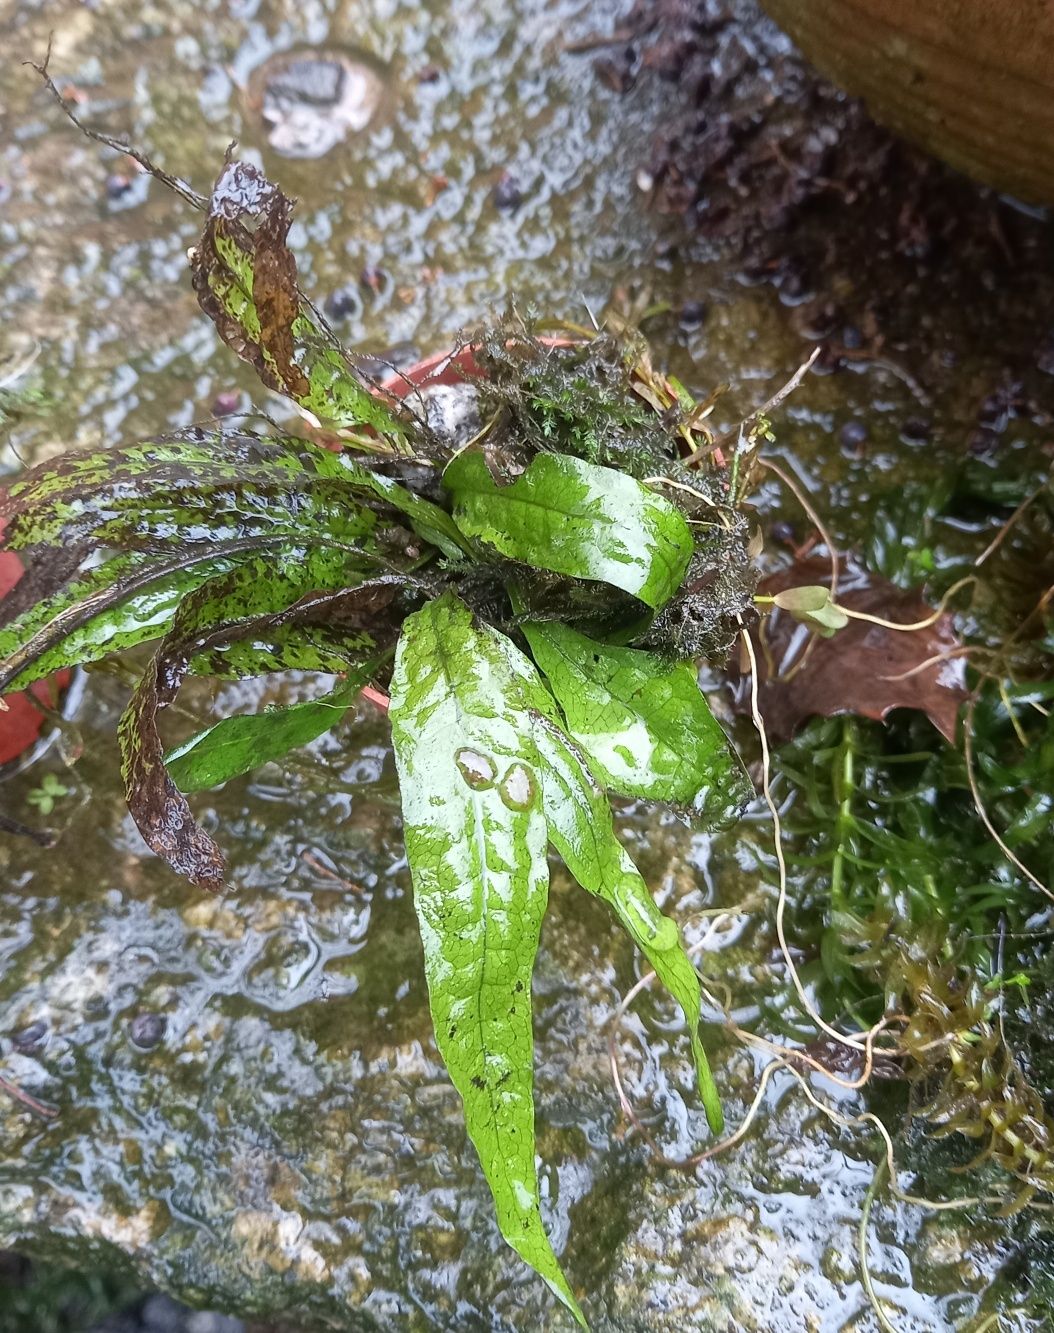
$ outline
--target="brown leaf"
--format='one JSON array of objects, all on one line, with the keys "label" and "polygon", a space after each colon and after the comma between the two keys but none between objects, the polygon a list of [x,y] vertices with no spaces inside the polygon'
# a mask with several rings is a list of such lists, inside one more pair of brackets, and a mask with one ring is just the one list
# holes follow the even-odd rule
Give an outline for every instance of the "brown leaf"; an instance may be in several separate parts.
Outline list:
[{"label": "brown leaf", "polygon": [[227,576],[222,576],[186,598],[180,609],[189,626],[183,633],[178,625],[166,635],[144,673],[119,725],[122,765],[128,808],[147,845],[179,874],[209,891],[223,890],[226,860],[216,843],[197,822],[186,799],[169,776],[164,760],[165,749],[158,728],[159,715],[173,702],[189,670],[192,658],[237,640],[252,637],[267,638],[268,632],[288,625],[317,626],[331,631],[339,641],[340,632],[365,626],[394,597],[399,580],[386,576],[353,588],[309,593],[284,610],[227,621],[204,630],[193,623],[193,612]]},{"label": "brown leaf", "polygon": [[[242,161],[228,161],[218,177],[209,200],[206,221],[200,243],[191,256],[192,279],[199,303],[229,347],[254,366],[266,386],[297,398],[309,393],[309,380],[294,358],[293,325],[301,310],[295,258],[287,243],[294,202],[254,167]],[[255,309],[256,321],[237,311],[247,297]]]},{"label": "brown leaf", "polygon": [[[750,631],[759,668],[759,706],[771,741],[787,741],[808,717],[852,714],[881,721],[895,707],[922,710],[951,744],[955,741],[957,712],[966,693],[962,658],[928,662],[959,647],[950,615],[942,614],[932,626],[916,631],[897,631],[854,619],[828,639],[816,639],[799,671],[791,670],[800,661],[810,634],[788,613],[776,608]],[[852,563],[841,571],[835,600],[841,607],[907,625],[927,618],[931,611],[917,592],[904,590]],[[830,562],[824,557],[809,557],[775,573],[761,582],[759,593],[772,596],[790,588],[830,583]],[[737,710],[749,712],[749,681],[735,669]]]}]

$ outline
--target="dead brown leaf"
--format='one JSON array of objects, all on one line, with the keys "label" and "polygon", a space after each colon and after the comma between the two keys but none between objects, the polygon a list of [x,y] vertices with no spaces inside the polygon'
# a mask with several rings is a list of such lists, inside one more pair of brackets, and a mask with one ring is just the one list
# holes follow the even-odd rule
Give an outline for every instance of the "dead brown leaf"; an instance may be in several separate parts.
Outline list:
[{"label": "dead brown leaf", "polygon": [[[930,627],[906,633],[855,619],[828,639],[816,639],[799,669],[810,635],[790,614],[777,608],[750,630],[759,668],[759,705],[770,739],[777,744],[789,739],[808,717],[853,714],[882,721],[893,708],[922,710],[950,744],[955,742],[957,713],[966,695],[963,658],[946,656],[960,648],[950,614],[942,614]],[[895,623],[910,624],[923,620],[933,611],[916,591],[907,591],[851,562],[840,574],[836,600],[846,610],[866,613]],[[794,563],[763,580],[758,593],[771,596],[793,587],[830,583],[830,561],[824,557],[811,557]],[[749,681],[735,668],[737,709],[749,712]]]},{"label": "dead brown leaf", "polygon": [[[311,389],[305,371],[295,362],[293,327],[301,308],[295,257],[286,242],[292,218],[293,201],[250,164],[235,160],[226,162],[211,192],[202,237],[191,258],[193,284],[201,306],[229,347],[254,366],[267,386],[298,399]],[[255,319],[250,318],[246,298],[254,308]]]}]

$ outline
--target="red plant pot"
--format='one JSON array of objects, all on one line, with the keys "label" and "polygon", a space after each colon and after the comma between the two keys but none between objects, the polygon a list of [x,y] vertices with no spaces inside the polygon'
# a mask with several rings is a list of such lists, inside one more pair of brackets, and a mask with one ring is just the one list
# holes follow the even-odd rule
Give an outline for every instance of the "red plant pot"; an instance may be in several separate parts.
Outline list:
[{"label": "red plant pot", "polygon": [[[6,696],[7,711],[0,712],[0,767],[7,765],[24,754],[36,744],[48,720],[44,713],[31,701],[30,694],[45,704],[53,707],[58,705],[62,693],[70,684],[71,672],[64,670],[31,686],[28,692]],[[10,551],[1,551],[0,556],[0,595],[6,595],[21,578],[24,570],[18,555]],[[4,527],[0,521],[0,533]]]}]

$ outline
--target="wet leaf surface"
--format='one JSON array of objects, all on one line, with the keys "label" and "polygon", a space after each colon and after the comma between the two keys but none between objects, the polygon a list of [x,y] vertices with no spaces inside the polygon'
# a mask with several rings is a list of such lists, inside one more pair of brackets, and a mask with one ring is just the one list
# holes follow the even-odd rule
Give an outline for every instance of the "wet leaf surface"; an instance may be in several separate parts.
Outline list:
[{"label": "wet leaf surface", "polygon": [[[293,559],[286,570],[275,571],[262,559],[205,585],[182,602],[170,630],[146,669],[120,722],[119,735],[128,808],[148,846],[179,874],[202,887],[218,892],[224,881],[224,857],[211,837],[198,825],[185,798],[166,769],[163,744],[158,728],[159,714],[172,703],[195,658],[222,649],[231,642],[250,640],[268,645],[271,628],[291,629],[304,624],[325,636],[332,656],[342,657],[344,667],[353,667],[376,650],[376,640],[362,628],[362,621],[395,592],[392,587],[357,588],[344,586],[327,592],[308,592],[314,582],[311,564]],[[306,594],[290,606],[290,596],[298,581]]]},{"label": "wet leaf surface", "polygon": [[[894,708],[922,710],[950,744],[954,744],[959,706],[966,696],[963,658],[930,661],[954,652],[960,646],[950,614],[943,614],[929,628],[902,632],[854,619],[830,637],[815,640],[801,668],[790,673],[804,651],[809,631],[790,614],[777,609],[751,630],[759,668],[759,706],[771,739],[777,743],[789,739],[808,717],[853,714],[881,721]],[[838,606],[907,625],[925,619],[933,610],[916,591],[906,591],[852,563],[840,573],[836,598]],[[768,596],[782,595],[787,589],[830,583],[830,562],[822,557],[812,557],[794,564],[763,580],[758,591]],[[737,682],[737,708],[749,712],[749,682],[744,676]]]},{"label": "wet leaf surface", "polygon": [[522,628],[562,710],[571,736],[587,751],[592,768],[610,792],[679,806],[695,826],[724,826],[734,820],[752,793],[749,779],[700,690],[694,666],[688,663],[671,664],[648,652],[601,644],[557,623],[532,623]]},{"label": "wet leaf surface", "polygon": [[531,982],[548,891],[547,830],[538,786],[537,763],[509,642],[490,629],[475,630],[468,608],[451,596],[429,604],[407,620],[396,659],[390,714],[401,787],[407,855],[412,873],[436,1042],[464,1103],[466,1124],[494,1196],[499,1223],[506,1240],[539,1273],[580,1322],[584,1322],[542,1225],[534,1142],[533,1057]]},{"label": "wet leaf surface", "polygon": [[454,498],[454,518],[462,532],[516,561],[565,575],[606,583],[635,595],[648,606],[657,607],[668,601],[680,584],[693,552],[692,535],[682,515],[674,506],[627,475],[567,455],[539,454],[516,481],[500,486],[493,480],[482,453],[469,451],[456,456],[444,473],[444,483]]},{"label": "wet leaf surface", "polygon": [[321,698],[255,714],[242,714],[227,718],[197,734],[165,756],[165,762],[172,780],[183,793],[212,788],[282,757],[290,751],[308,744],[335,726],[354,703],[363,685],[369,682],[377,663],[371,659],[350,669],[347,678],[335,689]]}]

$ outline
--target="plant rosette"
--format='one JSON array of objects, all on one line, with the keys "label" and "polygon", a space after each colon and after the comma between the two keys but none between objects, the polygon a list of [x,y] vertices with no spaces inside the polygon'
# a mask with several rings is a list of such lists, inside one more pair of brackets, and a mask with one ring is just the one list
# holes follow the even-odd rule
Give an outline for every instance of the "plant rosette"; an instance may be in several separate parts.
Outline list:
[{"label": "plant rosette", "polygon": [[[200,242],[190,254],[192,286],[222,339],[321,434],[322,444],[267,422],[265,433],[219,423],[133,444],[68,454],[23,474],[0,497],[4,549],[32,553],[33,595],[0,600],[0,694],[153,641],[155,646],[118,727],[126,801],[146,844],[188,881],[215,892],[228,890],[224,853],[195,817],[188,795],[226,783],[315,739],[338,723],[364,690],[388,701],[407,852],[437,1047],[458,1093],[504,1237],[583,1327],[586,1322],[543,1227],[535,1152],[531,986],[554,849],[583,890],[607,903],[683,1015],[699,1099],[713,1134],[724,1126],[719,1095],[702,1045],[700,981],[675,921],[662,913],[617,834],[610,797],[657,803],[703,831],[732,824],[754,791],[699,685],[696,658],[722,661],[752,601],[756,578],[734,484],[687,470],[685,451],[715,444],[703,422],[709,408],[652,370],[642,343],[602,333],[579,342],[540,338],[511,316],[450,356],[430,358],[375,392],[298,286],[295,258],[286,243],[293,203],[252,165],[228,159],[207,199],[162,176],[205,215]],[[329,693],[265,713],[226,717],[172,748],[160,728],[186,677],[241,678],[288,670],[338,676]],[[481,428],[455,446],[429,424],[413,394],[426,385],[450,386],[475,377]]]}]

